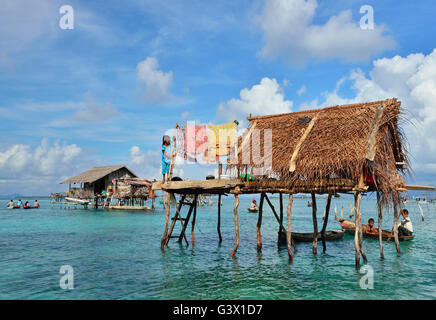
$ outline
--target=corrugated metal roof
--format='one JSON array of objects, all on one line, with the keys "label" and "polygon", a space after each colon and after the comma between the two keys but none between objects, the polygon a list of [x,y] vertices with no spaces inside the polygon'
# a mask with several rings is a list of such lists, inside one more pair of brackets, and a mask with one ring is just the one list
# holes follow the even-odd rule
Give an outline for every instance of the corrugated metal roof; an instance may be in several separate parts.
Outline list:
[{"label": "corrugated metal roof", "polygon": [[114,165],[112,166],[107,166],[95,167],[66,180],[60,183],[60,184],[83,183],[91,183],[96,181],[102,178],[111,173],[124,168],[131,173],[133,177],[137,177],[133,172],[124,165]]}]

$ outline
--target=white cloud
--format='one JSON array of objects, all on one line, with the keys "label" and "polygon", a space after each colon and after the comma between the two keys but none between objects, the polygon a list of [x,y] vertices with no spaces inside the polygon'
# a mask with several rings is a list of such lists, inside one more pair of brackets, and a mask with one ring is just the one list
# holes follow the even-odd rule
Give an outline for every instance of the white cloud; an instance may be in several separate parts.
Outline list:
[{"label": "white cloud", "polygon": [[[396,56],[392,58],[386,58],[375,60],[368,78],[361,69],[353,70],[347,77],[340,80],[335,90],[324,94],[325,99],[321,106],[371,101],[395,97],[401,101],[408,121],[402,124],[404,128],[412,158],[414,172],[429,172],[436,173],[436,137],[434,133],[436,126],[436,48],[429,55],[419,54],[411,54],[406,57]],[[357,91],[354,98],[342,98],[338,93],[338,88],[349,80],[352,88]]]},{"label": "white cloud", "polygon": [[298,95],[300,96],[306,92],[306,86],[304,85],[303,84],[297,92]]},{"label": "white cloud", "polygon": [[95,100],[95,99],[91,97],[89,91],[86,95],[85,104],[77,110],[74,116],[74,119],[81,122],[101,122],[106,121],[119,115],[118,110],[114,107],[107,103],[104,105],[98,105]]},{"label": "white cloud", "polygon": [[161,153],[157,150],[148,150],[145,152],[142,151],[139,146],[131,146],[129,154],[129,167],[138,175],[145,178],[150,179],[155,179],[159,180],[161,177]]},{"label": "white cloud", "polygon": [[263,57],[273,57],[280,56],[293,65],[300,65],[311,59],[321,60],[339,58],[353,62],[366,60],[371,57],[394,47],[396,42],[389,36],[385,34],[385,27],[378,23],[373,30],[361,30],[358,21],[352,21],[352,14],[350,10],[340,12],[337,16],[332,16],[324,25],[315,25],[313,22],[318,4],[316,0],[272,0],[266,1],[262,12],[258,19],[258,23],[264,31],[265,44],[262,50]]},{"label": "white cloud", "polygon": [[231,121],[236,119],[242,121],[250,114],[254,115],[263,115],[292,112],[293,101],[285,100],[282,87],[278,83],[276,79],[271,79],[266,77],[261,80],[260,84],[252,86],[251,89],[245,88],[240,91],[240,99],[233,98],[226,102],[219,105],[217,111],[219,116],[227,120]]},{"label": "white cloud", "polygon": [[137,64],[137,80],[145,84],[145,93],[143,97],[143,102],[156,103],[164,103],[170,101],[174,99],[173,95],[169,92],[173,79],[173,72],[164,72],[161,70],[159,70],[159,65],[157,59],[153,57],[148,57],[144,60]]},{"label": "white cloud", "polygon": [[0,194],[15,192],[43,194],[52,191],[60,191],[59,182],[68,175],[73,173],[80,166],[79,162],[83,160],[81,156],[83,152],[81,148],[74,144],[68,144],[57,141],[51,146],[48,139],[44,138],[39,145],[32,149],[30,145],[16,144],[11,146],[5,150],[0,152],[0,177],[2,177],[0,184]]}]

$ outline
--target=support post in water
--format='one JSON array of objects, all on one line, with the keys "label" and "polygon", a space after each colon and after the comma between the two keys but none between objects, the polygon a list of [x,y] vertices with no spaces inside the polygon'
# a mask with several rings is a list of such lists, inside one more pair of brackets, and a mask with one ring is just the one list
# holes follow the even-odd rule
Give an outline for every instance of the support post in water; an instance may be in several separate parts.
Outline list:
[{"label": "support post in water", "polygon": [[263,193],[261,193],[258,215],[257,230],[257,251],[261,251],[262,248],[261,233],[262,215],[263,213],[263,204],[265,196],[265,194]]},{"label": "support post in water", "polygon": [[383,213],[382,209],[381,196],[379,191],[377,191],[377,197],[378,215],[378,224],[379,242],[380,252],[380,256],[383,261],[384,258],[383,248],[382,229],[382,223]]},{"label": "support post in water", "polygon": [[325,216],[322,229],[321,232],[322,242],[323,248],[323,252],[326,252],[326,228],[328,223],[329,213],[331,202],[332,195],[333,194],[329,193],[327,200],[325,211]]},{"label": "support post in water", "polygon": [[280,206],[280,212],[279,225],[278,240],[278,244],[279,246],[280,242],[282,235],[283,216],[283,200],[282,193],[279,194]]},{"label": "support post in water", "polygon": [[221,230],[220,231],[221,221],[221,200],[222,194],[219,194],[218,197],[218,217],[217,230],[219,238],[219,243],[223,242],[222,241]]},{"label": "support post in water", "polygon": [[293,199],[293,194],[289,194],[289,200],[287,208],[287,229],[286,233],[287,247],[289,258],[289,260],[292,264],[293,258],[293,254],[291,245],[292,243],[291,223],[291,218]]},{"label": "support post in water", "polygon": [[318,229],[316,213],[317,210],[315,193],[313,193],[311,194],[312,198],[312,214],[314,230],[313,235],[313,239],[312,248],[313,254],[317,255],[317,245]]},{"label": "support post in water", "polygon": [[395,244],[397,253],[401,253],[399,244],[398,231],[398,219],[399,217],[397,204],[395,200],[394,200],[393,204],[394,210],[394,227],[393,225]]},{"label": "support post in water", "polygon": [[238,215],[238,211],[237,211],[239,204],[239,195],[237,194],[235,194],[235,205],[234,209],[235,225],[235,243],[234,248],[230,255],[231,255],[232,258],[235,254],[238,248],[239,244],[239,234]]},{"label": "support post in water", "polygon": [[355,210],[355,236],[354,240],[355,252],[355,266],[358,271],[360,264],[360,254],[359,235],[359,227],[360,225],[358,221],[358,215],[357,208],[360,203],[360,199],[361,195],[360,192],[355,192],[354,198],[355,200],[355,206],[354,204]]},{"label": "support post in water", "polygon": [[[195,244],[194,231],[196,219],[197,207],[197,201],[198,195],[196,194],[194,198],[194,208],[192,224],[191,236],[192,240],[192,245],[194,248]],[[188,221],[185,222],[188,223]]]}]

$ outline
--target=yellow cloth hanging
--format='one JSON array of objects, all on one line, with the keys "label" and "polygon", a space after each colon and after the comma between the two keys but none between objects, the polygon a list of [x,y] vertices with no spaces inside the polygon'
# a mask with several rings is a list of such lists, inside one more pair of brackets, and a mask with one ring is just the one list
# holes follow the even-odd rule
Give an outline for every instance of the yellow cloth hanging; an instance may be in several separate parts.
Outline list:
[{"label": "yellow cloth hanging", "polygon": [[209,125],[208,150],[206,151],[207,159],[211,161],[215,155],[216,157],[229,155],[232,147],[234,146],[237,140],[237,124],[234,122],[220,125]]}]

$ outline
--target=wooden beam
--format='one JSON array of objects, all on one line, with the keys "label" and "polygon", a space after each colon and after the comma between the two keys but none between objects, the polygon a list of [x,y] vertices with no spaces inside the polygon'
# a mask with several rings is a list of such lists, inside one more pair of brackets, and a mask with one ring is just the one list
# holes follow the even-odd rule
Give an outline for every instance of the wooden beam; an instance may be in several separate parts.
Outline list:
[{"label": "wooden beam", "polygon": [[368,140],[368,144],[366,156],[366,159],[370,161],[374,161],[376,150],[377,143],[376,139],[380,124],[380,120],[383,114],[384,109],[386,104],[382,103],[377,106],[377,107],[375,115],[373,121],[372,126]]},{"label": "wooden beam", "polygon": [[419,190],[434,191],[435,189],[435,187],[433,186],[428,186],[412,185],[407,185],[404,187],[408,190]]},{"label": "wooden beam", "polygon": [[313,127],[317,119],[318,115],[317,115],[313,118],[312,118],[310,122],[297,144],[291,158],[289,165],[289,171],[293,173],[296,169],[296,160],[299,153],[301,147],[303,143],[306,139]]}]

